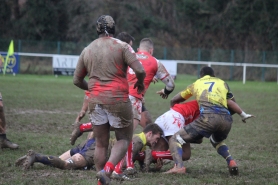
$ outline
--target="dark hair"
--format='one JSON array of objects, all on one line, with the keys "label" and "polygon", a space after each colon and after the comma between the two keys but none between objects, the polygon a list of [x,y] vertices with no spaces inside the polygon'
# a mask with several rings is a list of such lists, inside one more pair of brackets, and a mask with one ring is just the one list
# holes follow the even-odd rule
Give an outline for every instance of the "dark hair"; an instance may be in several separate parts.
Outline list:
[{"label": "dark hair", "polygon": [[200,72],[200,77],[204,77],[204,76],[208,75],[212,77],[215,77],[214,72],[214,71],[211,67],[205,66],[207,67],[203,67]]},{"label": "dark hair", "polygon": [[156,124],[152,123],[148,124],[143,130],[144,133],[146,133],[150,131],[152,131],[153,134],[158,134],[163,135],[164,133],[162,129]]},{"label": "dark hair", "polygon": [[135,40],[134,37],[133,37],[129,34],[126,32],[122,32],[118,34],[116,38],[120,40],[129,44],[131,42],[129,41],[134,41]]},{"label": "dark hair", "polygon": [[100,16],[97,20],[96,25],[97,34],[99,35],[104,33],[115,34],[115,23],[112,17],[108,15],[104,15]]}]

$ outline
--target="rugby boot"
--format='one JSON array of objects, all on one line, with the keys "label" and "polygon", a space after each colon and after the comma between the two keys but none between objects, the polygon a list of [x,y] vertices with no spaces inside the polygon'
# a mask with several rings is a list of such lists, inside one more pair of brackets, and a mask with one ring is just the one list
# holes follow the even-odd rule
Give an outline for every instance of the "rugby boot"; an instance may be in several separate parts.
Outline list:
[{"label": "rugby boot", "polygon": [[176,163],[175,166],[171,169],[166,172],[163,173],[166,174],[186,174],[186,168],[185,167],[179,168],[176,166]]},{"label": "rugby boot", "polygon": [[133,174],[137,173],[135,169],[131,167],[127,167],[129,168],[126,168],[125,172],[124,170],[125,175],[135,175]]},{"label": "rugby boot", "polygon": [[0,146],[1,150],[3,148],[18,149],[19,147],[20,146],[16,144],[11,142],[10,140],[6,138],[6,134],[0,134]]},{"label": "rugby boot", "polygon": [[131,181],[131,179],[124,174],[119,174],[116,172],[114,170],[111,176],[111,180],[112,179],[123,181]]},{"label": "rugby boot", "polygon": [[23,164],[23,169],[26,170],[30,168],[36,161],[35,162],[36,158],[36,154],[33,150],[29,150],[27,154],[26,153],[26,158]]},{"label": "rugby boot", "polygon": [[27,157],[27,155],[25,155],[21,157],[16,160],[15,165],[16,166],[22,166],[25,161]]},{"label": "rugby boot", "polygon": [[83,134],[80,130],[80,126],[81,124],[80,122],[76,122],[73,124],[73,128],[74,127],[72,132],[71,135],[70,142],[71,140],[71,145],[74,145],[76,140],[77,140],[77,138],[81,136]]},{"label": "rugby boot", "polygon": [[235,161],[233,160],[232,159],[229,163],[228,167],[230,175],[234,176],[238,175],[239,172],[238,167]]},{"label": "rugby boot", "polygon": [[111,180],[110,179],[107,175],[104,170],[100,170],[102,171],[99,171],[96,175],[97,180],[102,184],[100,185],[109,185]]}]

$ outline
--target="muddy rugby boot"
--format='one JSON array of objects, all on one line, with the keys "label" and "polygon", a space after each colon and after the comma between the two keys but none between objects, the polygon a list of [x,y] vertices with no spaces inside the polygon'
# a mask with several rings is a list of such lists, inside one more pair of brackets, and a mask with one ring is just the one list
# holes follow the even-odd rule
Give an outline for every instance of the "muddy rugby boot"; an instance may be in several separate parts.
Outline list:
[{"label": "muddy rugby boot", "polygon": [[238,175],[239,171],[238,172],[238,167],[235,161],[233,160],[231,160],[228,166],[230,175],[234,176]]},{"label": "muddy rugby boot", "polygon": [[83,134],[80,130],[80,127],[81,123],[79,122],[75,122],[73,125],[74,128],[71,134],[71,139],[70,137],[71,145],[74,145],[76,140],[77,140],[77,138],[81,136]]},{"label": "muddy rugby boot", "polygon": [[25,155],[21,157],[16,160],[15,165],[16,166],[22,166],[24,163],[27,157],[26,155]]},{"label": "muddy rugby boot", "polygon": [[29,150],[27,154],[26,153],[26,158],[23,164],[23,169],[26,170],[30,168],[30,166],[34,166],[33,165],[36,161],[36,154],[33,150]]},{"label": "muddy rugby boot", "polygon": [[133,175],[137,173],[135,169],[132,167],[127,167],[125,171],[124,172],[125,175]]},{"label": "muddy rugby boot", "polygon": [[3,148],[18,149],[19,147],[20,146],[16,144],[11,142],[10,140],[6,138],[6,134],[0,134],[0,146],[1,150]]},{"label": "muddy rugby boot", "polygon": [[110,183],[110,179],[106,174],[104,170],[100,170],[102,171],[99,171],[96,175],[97,180],[102,184],[100,185],[109,185]]},{"label": "muddy rugby boot", "polygon": [[112,179],[123,181],[130,181],[133,179],[131,179],[124,174],[119,174],[116,172],[114,170],[111,176],[111,180]]}]

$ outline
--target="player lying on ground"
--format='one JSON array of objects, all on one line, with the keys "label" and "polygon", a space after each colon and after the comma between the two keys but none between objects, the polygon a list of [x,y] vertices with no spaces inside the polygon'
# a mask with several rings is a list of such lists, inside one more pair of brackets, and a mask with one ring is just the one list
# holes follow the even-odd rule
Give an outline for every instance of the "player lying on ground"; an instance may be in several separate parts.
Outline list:
[{"label": "player lying on ground", "polygon": [[[55,167],[61,169],[91,169],[94,163],[95,140],[92,132],[88,135],[88,139],[81,144],[74,148],[66,152],[59,157],[51,155],[47,155],[41,154],[31,150],[25,155],[16,160],[15,165],[18,166],[23,166],[24,171],[28,169],[36,163],[41,163],[45,165]],[[136,159],[141,158],[137,155],[144,150],[146,146],[154,146],[155,144],[163,133],[161,129],[158,125],[154,124],[148,124],[142,132],[138,134],[134,134],[132,139],[133,145],[133,151],[128,155],[117,165],[116,165],[111,177],[112,179],[123,180],[132,180],[123,173],[123,169],[127,169],[130,167],[134,168],[134,164],[132,158]],[[111,140],[108,149],[108,156],[116,140]]]},{"label": "player lying on ground", "polygon": [[60,156],[59,157],[51,155],[46,155],[38,153],[32,150],[29,150],[27,154],[23,156],[16,160],[15,165],[18,166],[23,166],[23,169],[26,170],[30,168],[35,163],[42,163],[42,164],[54,167],[61,169],[90,169],[94,164],[94,159],[95,144],[95,140],[93,132],[91,132],[90,134],[89,132],[87,139],[84,141],[79,145],[72,149],[67,151]]}]

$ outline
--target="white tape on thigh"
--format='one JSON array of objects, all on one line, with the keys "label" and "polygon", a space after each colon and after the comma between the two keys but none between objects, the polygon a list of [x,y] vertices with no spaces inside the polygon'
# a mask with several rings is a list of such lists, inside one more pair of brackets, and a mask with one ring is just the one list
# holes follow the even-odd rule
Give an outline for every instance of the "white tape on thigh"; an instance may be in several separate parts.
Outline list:
[{"label": "white tape on thigh", "polygon": [[180,135],[178,134],[176,137],[177,141],[182,145],[187,143],[182,139]]},{"label": "white tape on thigh", "polygon": [[72,163],[73,165],[73,160],[70,158],[65,161],[68,163]]}]

